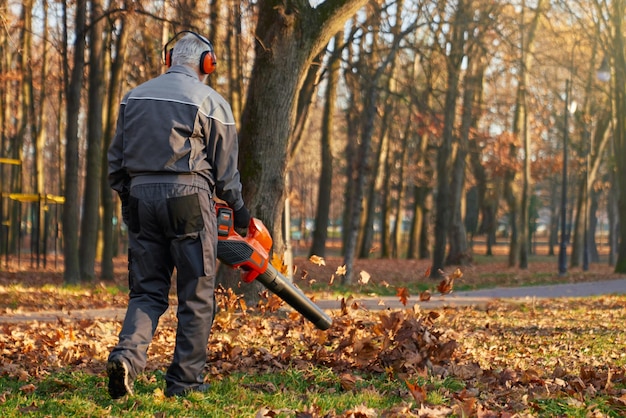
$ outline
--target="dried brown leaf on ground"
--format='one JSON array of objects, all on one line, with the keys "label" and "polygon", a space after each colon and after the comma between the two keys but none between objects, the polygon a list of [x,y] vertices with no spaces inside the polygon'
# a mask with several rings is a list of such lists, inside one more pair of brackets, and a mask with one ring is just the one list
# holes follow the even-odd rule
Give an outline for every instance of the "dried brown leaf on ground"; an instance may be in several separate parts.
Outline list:
[{"label": "dried brown leaf on ground", "polygon": [[[358,390],[358,379],[364,376],[378,376],[416,385],[419,380],[426,399],[421,406],[414,402],[417,386],[408,386],[400,396],[405,404],[394,407],[403,416],[531,416],[537,401],[568,399],[587,400],[589,417],[599,415],[602,402],[609,402],[612,408],[626,416],[626,359],[623,349],[626,343],[623,325],[626,321],[626,296],[615,295],[589,298],[541,299],[525,302],[494,301],[487,308],[453,307],[430,311],[412,309],[369,311],[363,309],[350,297],[342,299],[342,309],[332,312],[333,326],[326,332],[317,329],[296,312],[286,313],[266,297],[260,306],[248,308],[232,290],[220,289],[218,293],[219,308],[211,335],[208,371],[210,379],[221,379],[233,373],[273,373],[295,368],[305,373],[315,366],[331,369],[336,376],[344,376],[341,386],[344,390]],[[62,367],[102,374],[110,348],[116,343],[121,320],[101,318],[81,320],[36,321],[0,324],[0,374],[10,377],[36,388],[40,380]],[[46,282],[56,279],[32,271],[25,285],[10,284],[10,273],[0,272],[3,277],[1,292],[6,309],[43,310],[61,303],[62,299],[72,299],[71,307],[101,304],[116,307],[125,305],[92,287],[72,294],[67,289],[51,287],[45,298],[33,296],[37,290],[48,289]],[[163,315],[149,351],[148,372],[167,367],[174,347],[176,325],[175,306]],[[440,394],[450,401],[445,405],[428,404],[428,397],[436,388],[427,379],[445,379],[462,381],[462,389],[447,389]],[[366,416],[372,412],[367,409],[352,408],[353,416]],[[474,273],[463,270],[464,283]],[[377,272],[367,267],[374,281]],[[392,275],[384,280],[397,284]],[[408,292],[399,292],[408,301]],[[257,388],[263,392],[272,388]]]},{"label": "dried brown leaf on ground", "polygon": [[422,386],[416,383],[412,383],[407,380],[405,380],[406,385],[411,395],[416,402],[421,405],[426,401],[427,395],[426,389]]}]

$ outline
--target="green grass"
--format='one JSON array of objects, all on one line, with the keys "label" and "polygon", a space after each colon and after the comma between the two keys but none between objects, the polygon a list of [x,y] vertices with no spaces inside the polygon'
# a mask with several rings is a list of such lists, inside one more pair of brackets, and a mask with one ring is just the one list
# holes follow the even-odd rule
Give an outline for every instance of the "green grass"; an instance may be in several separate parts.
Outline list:
[{"label": "green grass", "polygon": [[[406,388],[405,381],[394,379],[383,373],[369,376],[357,376],[353,388],[347,390],[342,387],[341,378],[330,369],[313,367],[307,370],[287,369],[279,373],[257,375],[238,373],[211,382],[211,389],[205,393],[194,393],[184,398],[164,398],[163,393],[165,385],[162,371],[141,375],[135,383],[135,395],[118,400],[110,399],[106,387],[106,379],[103,374],[90,374],[83,372],[60,371],[52,374],[42,380],[33,381],[34,391],[23,390],[30,382],[19,382],[4,376],[0,377],[0,416],[8,418],[27,416],[35,417],[60,416],[71,416],[110,417],[197,416],[217,418],[236,417],[251,417],[264,407],[278,417],[291,417],[300,412],[314,409],[322,416],[328,414],[344,414],[353,409],[361,406],[378,411],[391,410],[394,406],[405,405],[417,408]],[[442,379],[430,378],[420,382],[430,387],[428,400],[434,405],[443,405],[450,401],[450,393],[462,390],[464,383],[450,378]]]},{"label": "green grass", "polygon": [[538,415],[542,416],[553,417],[584,418],[591,416],[616,417],[623,417],[625,412],[624,408],[615,408],[614,402],[607,398],[597,398],[590,402],[584,402],[574,398],[558,398],[554,399],[537,400],[535,406]]},{"label": "green grass", "polygon": [[235,374],[213,382],[210,390],[206,394],[194,393],[183,399],[163,397],[164,383],[162,371],[140,376],[135,383],[135,395],[118,401],[110,399],[106,389],[106,378],[102,375],[63,371],[52,374],[43,380],[35,381],[35,390],[31,393],[19,389],[30,383],[18,381],[0,376],[0,393],[3,397],[0,407],[0,415],[4,417],[39,416],[112,416],[151,417],[157,414],[164,416],[179,416],[242,417],[253,416],[262,408],[278,412],[278,416],[292,416],[296,412],[314,406],[325,413],[332,411],[342,412],[361,405],[378,410],[384,410],[404,401],[399,395],[404,383],[387,379],[385,375],[359,378],[354,389],[348,392],[341,387],[340,379],[329,369],[312,368],[306,371],[287,369],[280,373],[259,375]]},{"label": "green grass", "polygon": [[[300,413],[315,411],[311,416],[350,416],[350,411],[362,407],[375,411],[379,416],[398,407],[409,407],[414,413],[421,407],[412,398],[403,379],[384,374],[354,375],[354,386],[349,389],[342,388],[342,378],[331,369],[322,367],[311,367],[305,370],[288,368],[280,372],[261,374],[236,373],[211,382],[211,389],[205,393],[194,393],[184,398],[164,398],[163,393],[165,386],[162,370],[141,374],[135,383],[135,395],[118,400],[110,399],[106,387],[106,379],[103,373],[91,374],[83,371],[59,370],[30,381],[18,381],[5,375],[0,376],[0,416],[8,418],[29,417],[171,417],[175,416],[225,418],[238,417],[252,417],[262,410],[271,411],[271,416],[282,418],[293,417]],[[587,417],[591,411],[609,417],[624,416],[624,407],[605,396],[599,396],[587,401],[576,396],[572,398],[559,398],[535,399],[529,403],[529,412],[537,416]],[[411,380],[411,384],[425,387],[427,395],[425,403],[431,407],[452,407],[457,404],[459,395],[466,389],[465,382],[449,376],[442,378],[431,375]],[[488,396],[488,387],[483,394]]]}]

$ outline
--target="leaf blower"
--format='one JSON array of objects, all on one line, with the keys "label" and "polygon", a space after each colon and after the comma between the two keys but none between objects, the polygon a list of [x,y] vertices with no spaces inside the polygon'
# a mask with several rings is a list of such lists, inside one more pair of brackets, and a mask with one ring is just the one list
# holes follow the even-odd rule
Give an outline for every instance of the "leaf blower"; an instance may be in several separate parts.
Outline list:
[{"label": "leaf blower", "polygon": [[252,218],[249,225],[247,235],[243,237],[235,231],[233,221],[233,212],[231,208],[222,204],[216,204],[218,232],[217,258],[223,263],[234,268],[242,269],[242,280],[247,283],[257,280],[315,325],[318,329],[327,330],[332,324],[331,318],[320,308],[309,299],[306,295],[283,276],[269,261],[269,254],[273,241],[266,226],[257,218]]}]

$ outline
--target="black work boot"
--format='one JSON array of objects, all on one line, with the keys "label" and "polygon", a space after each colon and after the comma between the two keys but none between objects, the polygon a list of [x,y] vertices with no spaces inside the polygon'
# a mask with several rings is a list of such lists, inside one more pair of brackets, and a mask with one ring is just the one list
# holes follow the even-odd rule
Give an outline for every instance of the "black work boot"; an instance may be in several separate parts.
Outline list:
[{"label": "black work boot", "polygon": [[165,397],[183,397],[195,392],[199,392],[202,393],[206,392],[211,388],[210,384],[205,383],[203,384],[195,385],[176,392],[170,390],[166,390]]},{"label": "black work boot", "polygon": [[108,390],[111,398],[118,399],[126,395],[133,395],[132,382],[130,377],[128,364],[124,360],[118,359],[112,359],[107,364],[107,372],[109,380],[108,385]]}]

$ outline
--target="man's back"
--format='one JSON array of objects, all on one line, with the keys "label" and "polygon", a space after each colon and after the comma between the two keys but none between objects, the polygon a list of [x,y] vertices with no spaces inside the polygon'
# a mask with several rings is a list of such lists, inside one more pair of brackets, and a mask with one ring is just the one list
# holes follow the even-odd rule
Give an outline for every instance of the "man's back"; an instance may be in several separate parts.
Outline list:
[{"label": "man's back", "polygon": [[122,103],[124,111],[124,159],[126,168],[132,176],[156,172],[179,173],[195,172],[206,175],[210,168],[211,152],[207,161],[207,141],[210,137],[208,130],[214,124],[234,127],[234,122],[230,108],[226,101],[210,87],[200,82],[197,77],[187,67],[175,66],[166,73],[142,84],[127,94]]}]

